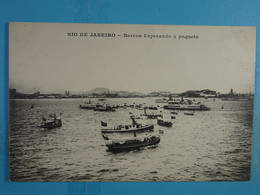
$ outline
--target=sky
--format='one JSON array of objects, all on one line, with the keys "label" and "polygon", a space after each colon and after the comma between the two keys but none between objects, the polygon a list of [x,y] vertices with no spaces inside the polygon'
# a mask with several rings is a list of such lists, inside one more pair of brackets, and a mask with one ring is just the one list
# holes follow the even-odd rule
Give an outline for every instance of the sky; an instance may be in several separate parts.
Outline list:
[{"label": "sky", "polygon": [[[113,90],[122,90],[149,93],[155,91],[167,91],[178,93],[190,90],[210,89],[222,93],[228,93],[231,88],[238,93],[245,93],[254,92],[255,60],[256,27],[232,27],[210,26],[181,26],[159,25],[130,25],[108,24],[80,24],[36,23],[10,23],[9,46],[9,82],[10,88],[16,88],[18,92],[31,93],[38,91],[42,93],[62,93],[66,90],[73,92],[82,92],[91,90],[97,87],[103,87]],[[114,33],[116,37],[100,37],[90,36],[93,33]],[[145,38],[143,34],[156,35],[170,35],[172,38]],[[140,35],[143,37],[124,37],[124,34],[133,35]],[[186,34],[197,38],[185,39]],[[68,33],[77,33],[77,36],[68,36]],[[88,33],[88,36],[80,36],[80,33]]]}]

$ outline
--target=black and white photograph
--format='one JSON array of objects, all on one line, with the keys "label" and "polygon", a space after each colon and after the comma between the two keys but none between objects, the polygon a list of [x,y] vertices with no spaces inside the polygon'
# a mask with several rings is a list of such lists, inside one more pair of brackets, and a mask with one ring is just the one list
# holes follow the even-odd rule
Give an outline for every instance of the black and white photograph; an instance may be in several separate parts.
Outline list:
[{"label": "black and white photograph", "polygon": [[240,26],[198,26],[162,25],[47,23],[31,23],[15,22],[9,24],[9,163],[10,181],[20,182],[29,181],[156,181],[250,181],[252,150],[255,69],[256,28]]}]

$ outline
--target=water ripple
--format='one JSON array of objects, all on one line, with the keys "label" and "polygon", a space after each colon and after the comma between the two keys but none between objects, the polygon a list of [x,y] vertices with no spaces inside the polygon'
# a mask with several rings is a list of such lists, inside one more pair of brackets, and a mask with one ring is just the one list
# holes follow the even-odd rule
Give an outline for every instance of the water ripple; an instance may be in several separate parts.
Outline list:
[{"label": "water ripple", "polygon": [[[205,99],[198,100],[213,108],[207,112],[195,112],[195,116],[187,116],[180,112],[173,121],[174,125],[170,128],[157,127],[165,132],[161,136],[161,141],[157,147],[146,147],[139,150],[125,151],[117,153],[108,151],[100,134],[100,120],[115,124],[130,123],[129,112],[140,115],[143,111],[131,108],[121,109],[113,113],[104,113],[78,109],[78,105],[83,103],[83,99],[44,99],[40,100],[10,100],[10,180],[15,181],[236,181],[250,180],[252,132],[253,104],[246,102],[223,102],[219,100]],[[46,117],[47,113],[59,113],[63,111],[63,127],[51,130],[45,130],[38,127],[42,117]],[[107,99],[112,104],[121,104],[146,103],[146,105],[155,105],[153,98],[134,98],[122,99]],[[165,116],[169,116],[171,112],[161,109]],[[35,104],[35,109],[29,109],[31,104]],[[156,119],[150,121],[156,124]],[[223,104],[225,109],[220,109]]]}]

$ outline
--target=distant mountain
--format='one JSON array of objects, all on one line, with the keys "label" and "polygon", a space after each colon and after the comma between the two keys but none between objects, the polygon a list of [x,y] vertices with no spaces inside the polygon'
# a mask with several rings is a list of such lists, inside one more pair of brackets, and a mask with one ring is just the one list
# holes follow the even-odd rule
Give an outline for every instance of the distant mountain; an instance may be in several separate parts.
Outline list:
[{"label": "distant mountain", "polygon": [[98,94],[111,93],[115,93],[109,89],[101,87],[99,87],[94,89],[93,89],[89,91],[85,92],[85,94],[93,94],[94,93]]},{"label": "distant mountain", "polygon": [[89,91],[83,92],[80,93],[83,94],[87,95],[92,94],[118,94],[119,97],[137,96],[144,96],[144,94],[140,92],[136,92],[122,91],[114,91],[107,88],[102,87],[98,87],[98,88],[93,89]]}]

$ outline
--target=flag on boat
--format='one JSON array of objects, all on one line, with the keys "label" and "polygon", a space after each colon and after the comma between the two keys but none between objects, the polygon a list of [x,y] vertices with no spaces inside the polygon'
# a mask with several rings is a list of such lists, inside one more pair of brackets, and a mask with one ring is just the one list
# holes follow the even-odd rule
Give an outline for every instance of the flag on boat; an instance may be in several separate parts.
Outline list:
[{"label": "flag on boat", "polygon": [[107,125],[108,124],[102,121],[101,122],[101,126],[102,126],[106,127]]}]

